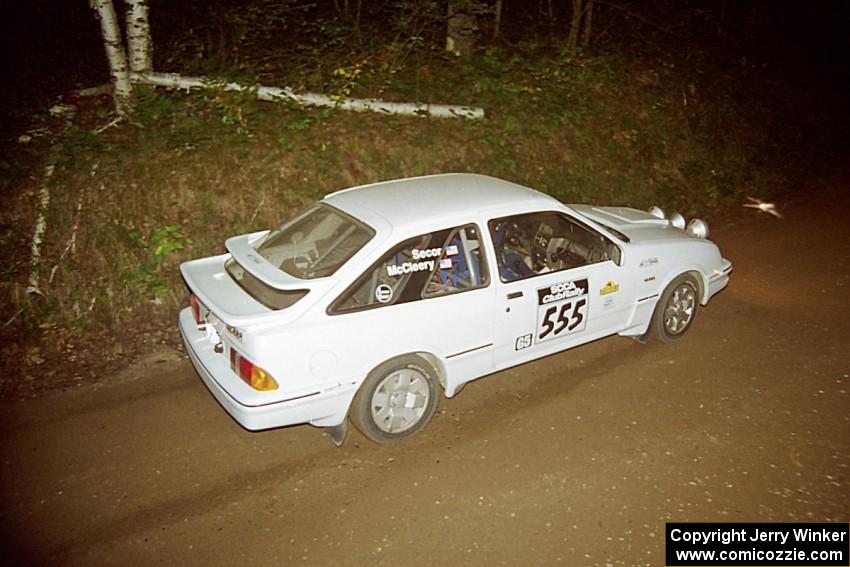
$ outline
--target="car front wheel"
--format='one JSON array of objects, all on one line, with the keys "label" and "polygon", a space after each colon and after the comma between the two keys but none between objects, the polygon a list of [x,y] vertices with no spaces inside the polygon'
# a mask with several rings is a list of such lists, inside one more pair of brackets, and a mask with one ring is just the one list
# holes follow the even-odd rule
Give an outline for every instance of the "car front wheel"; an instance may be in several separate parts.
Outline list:
[{"label": "car front wheel", "polygon": [[383,363],[371,372],[359,389],[352,403],[349,414],[351,421],[360,432],[373,441],[380,443],[393,443],[410,437],[420,430],[428,423],[435,412],[439,399],[439,388],[435,370],[418,356],[408,355]]},{"label": "car front wheel", "polygon": [[664,291],[654,312],[650,327],[649,336],[666,343],[671,343],[681,338],[691,326],[696,316],[699,307],[698,286],[692,275],[682,275],[672,281]]}]

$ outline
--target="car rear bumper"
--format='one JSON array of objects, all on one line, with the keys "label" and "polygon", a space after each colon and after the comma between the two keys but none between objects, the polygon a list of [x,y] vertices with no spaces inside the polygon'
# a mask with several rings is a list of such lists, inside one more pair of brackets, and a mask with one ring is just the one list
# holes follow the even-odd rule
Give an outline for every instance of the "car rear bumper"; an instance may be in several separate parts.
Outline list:
[{"label": "car rear bumper", "polygon": [[198,332],[190,307],[181,311],[179,318],[179,326],[185,347],[194,367],[207,387],[219,403],[240,425],[249,430],[259,430],[306,423],[322,427],[337,426],[345,420],[352,399],[356,391],[354,384],[340,386],[313,394],[293,399],[261,405],[253,406],[244,405],[229,394],[220,384],[233,377],[227,357],[214,352],[213,347],[204,333]]}]

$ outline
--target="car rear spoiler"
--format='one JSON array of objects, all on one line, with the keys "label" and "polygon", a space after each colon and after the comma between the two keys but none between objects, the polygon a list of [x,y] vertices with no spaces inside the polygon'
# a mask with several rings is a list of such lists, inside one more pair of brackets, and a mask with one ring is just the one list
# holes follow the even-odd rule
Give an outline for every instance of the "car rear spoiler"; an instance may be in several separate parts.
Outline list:
[{"label": "car rear spoiler", "polygon": [[257,252],[251,243],[259,235],[257,233],[232,237],[226,240],[225,247],[237,262],[247,271],[266,285],[279,290],[302,290],[309,285],[306,281],[295,277],[278,268]]}]

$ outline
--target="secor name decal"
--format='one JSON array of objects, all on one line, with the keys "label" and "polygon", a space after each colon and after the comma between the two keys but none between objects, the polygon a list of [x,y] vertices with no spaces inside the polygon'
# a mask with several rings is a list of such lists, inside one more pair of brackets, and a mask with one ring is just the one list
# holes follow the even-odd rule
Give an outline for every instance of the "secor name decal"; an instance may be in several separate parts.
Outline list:
[{"label": "secor name decal", "polygon": [[432,258],[439,258],[442,254],[442,248],[437,247],[422,250],[414,248],[411,252],[413,261],[404,262],[400,264],[394,265],[386,266],[387,274],[392,277],[397,277],[402,275],[425,270],[433,271],[435,267],[435,260]]},{"label": "secor name decal", "polygon": [[429,258],[438,258],[441,254],[441,248],[433,248],[422,250],[414,248],[412,251],[412,255],[414,260],[423,260]]}]

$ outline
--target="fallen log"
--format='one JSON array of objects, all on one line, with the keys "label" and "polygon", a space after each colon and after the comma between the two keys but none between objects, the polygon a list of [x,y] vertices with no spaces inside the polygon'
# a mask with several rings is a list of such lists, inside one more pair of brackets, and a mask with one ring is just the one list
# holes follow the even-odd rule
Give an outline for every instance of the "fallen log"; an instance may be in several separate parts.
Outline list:
[{"label": "fallen log", "polygon": [[198,77],[188,77],[170,73],[156,73],[152,72],[142,73],[131,73],[131,80],[136,83],[175,89],[217,89],[240,92],[255,92],[258,99],[273,102],[292,101],[303,105],[338,108],[358,112],[365,112],[369,111],[392,114],[442,117],[457,117],[473,119],[484,117],[484,109],[460,105],[450,105],[400,102],[391,102],[375,99],[336,98],[327,95],[311,93],[296,93],[292,89],[254,85],[248,86],[233,82],[219,81]]}]

